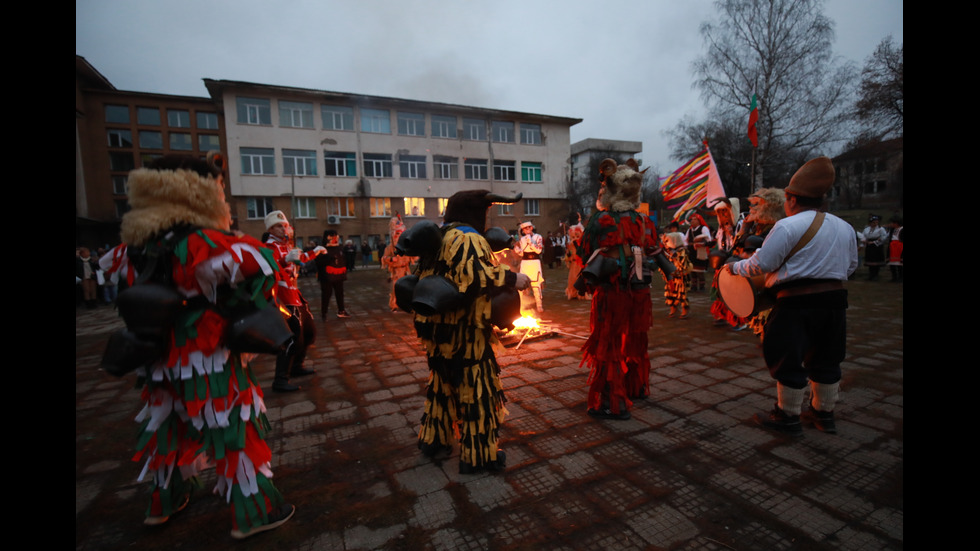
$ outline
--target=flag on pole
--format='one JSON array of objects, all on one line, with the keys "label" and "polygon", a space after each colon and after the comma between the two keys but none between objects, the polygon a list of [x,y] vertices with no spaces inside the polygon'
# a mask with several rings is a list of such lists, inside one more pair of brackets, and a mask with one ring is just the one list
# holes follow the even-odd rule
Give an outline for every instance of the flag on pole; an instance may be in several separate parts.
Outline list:
[{"label": "flag on pole", "polygon": [[756,124],[759,116],[757,104],[757,98],[755,94],[753,94],[751,102],[748,126],[748,136],[753,146],[754,147],[758,147],[758,137]]},{"label": "flag on pole", "polygon": [[696,156],[665,179],[661,186],[661,191],[667,210],[677,208],[673,220],[679,220],[690,211],[704,204],[709,200],[713,201],[726,196],[717,168],[711,156],[709,149],[706,144],[704,149]]}]

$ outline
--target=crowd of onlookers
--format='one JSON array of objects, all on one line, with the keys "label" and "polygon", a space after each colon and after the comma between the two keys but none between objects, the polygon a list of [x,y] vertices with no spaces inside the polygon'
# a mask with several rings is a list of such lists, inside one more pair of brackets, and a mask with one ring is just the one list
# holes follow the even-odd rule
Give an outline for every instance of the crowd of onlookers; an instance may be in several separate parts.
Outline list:
[{"label": "crowd of onlookers", "polygon": [[118,282],[116,275],[108,276],[99,268],[99,258],[106,253],[108,247],[104,248],[100,247],[94,251],[87,247],[76,247],[76,306],[83,306],[90,309],[95,308],[101,303],[112,304],[117,296]]}]

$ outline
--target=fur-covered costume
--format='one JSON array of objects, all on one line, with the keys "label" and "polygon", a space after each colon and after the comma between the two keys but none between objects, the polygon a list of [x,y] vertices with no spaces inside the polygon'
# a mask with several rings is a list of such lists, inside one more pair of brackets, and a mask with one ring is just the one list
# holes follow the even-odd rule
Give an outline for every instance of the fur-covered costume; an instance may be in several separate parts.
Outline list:
[{"label": "fur-covered costume", "polygon": [[393,217],[390,222],[390,233],[391,241],[385,248],[381,261],[382,268],[388,270],[391,284],[389,300],[389,307],[393,313],[398,309],[396,301],[395,289],[395,285],[400,278],[409,275],[411,263],[415,261],[414,257],[400,255],[396,253],[396,245],[400,237],[405,230],[405,226],[400,217]]},{"label": "fur-covered costume", "polygon": [[690,288],[690,276],[692,265],[689,259],[683,233],[674,231],[663,235],[663,240],[665,252],[673,265],[675,269],[672,277],[661,272],[665,282],[664,293],[665,303],[670,309],[670,317],[674,317],[677,313],[677,309],[680,308],[681,317],[685,317],[689,309],[688,292]]},{"label": "fur-covered costume", "polygon": [[491,289],[515,284],[518,276],[505,267],[497,264],[490,246],[482,234],[485,217],[494,195],[482,190],[454,194],[447,206],[441,246],[434,256],[421,256],[417,270],[421,281],[428,277],[445,277],[455,285],[461,297],[457,308],[432,315],[415,314],[415,329],[426,351],[430,372],[419,436],[419,447],[425,455],[432,456],[451,449],[454,440],[460,443],[460,472],[464,474],[484,469],[497,470],[504,468],[505,456],[498,449],[498,430],[506,413],[504,406],[505,399],[495,355],[500,346],[491,322]]},{"label": "fur-covered costume", "polygon": [[[149,476],[154,484],[147,512],[147,524],[160,524],[185,506],[199,471],[212,464],[216,467],[217,483],[213,490],[232,505],[233,536],[239,538],[286,521],[279,506],[287,507],[271,480],[271,452],[263,437],[270,427],[261,390],[248,364],[250,357],[227,348],[224,335],[230,320],[226,312],[249,304],[263,308],[271,299],[278,271],[270,251],[253,238],[229,233],[231,218],[220,181],[191,170],[153,170],[144,168],[131,171],[128,181],[131,210],[124,215],[120,234],[124,243],[103,256],[103,268],[125,277],[130,284],[143,284],[136,278],[144,267],[154,281],[175,289],[187,299],[171,332],[165,357],[136,369],[144,407],[136,419],[140,424],[135,460],[146,461],[139,480]],[[161,253],[156,270],[146,268],[153,253]]]},{"label": "fur-covered costume", "polygon": [[652,309],[649,274],[643,258],[660,250],[656,229],[652,221],[637,211],[642,176],[634,159],[618,167],[613,159],[606,159],[599,165],[603,180],[597,203],[599,210],[587,222],[578,253],[587,266],[594,253],[598,253],[593,261],[599,261],[601,256],[616,263],[615,271],[594,284],[590,320],[591,333],[583,348],[582,364],[590,367],[588,402],[589,414],[602,418],[628,419],[633,398],[643,398],[649,395],[650,360],[647,352],[648,332],[652,325]]}]

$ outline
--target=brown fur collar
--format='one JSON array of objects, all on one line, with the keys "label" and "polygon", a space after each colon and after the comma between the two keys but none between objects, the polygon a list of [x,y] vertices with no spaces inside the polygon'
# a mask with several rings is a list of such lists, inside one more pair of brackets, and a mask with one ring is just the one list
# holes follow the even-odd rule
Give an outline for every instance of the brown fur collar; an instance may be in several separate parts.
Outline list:
[{"label": "brown fur collar", "polygon": [[223,188],[213,179],[203,177],[192,171],[180,169],[175,171],[165,170],[151,170],[141,168],[131,172],[128,181],[129,190],[128,194],[131,210],[124,215],[121,227],[121,236],[124,243],[140,246],[159,233],[181,223],[212,229],[229,231],[231,223],[230,207],[225,201]]}]

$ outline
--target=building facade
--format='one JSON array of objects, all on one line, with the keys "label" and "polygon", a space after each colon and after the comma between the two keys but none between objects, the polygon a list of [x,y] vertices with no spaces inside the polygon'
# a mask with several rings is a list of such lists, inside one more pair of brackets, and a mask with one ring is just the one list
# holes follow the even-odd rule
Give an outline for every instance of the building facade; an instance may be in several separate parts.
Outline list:
[{"label": "building facade", "polygon": [[503,194],[523,193],[524,200],[512,206],[494,206],[488,223],[515,232],[521,221],[530,220],[543,229],[557,228],[568,212],[565,192],[569,176],[570,127],[582,119],[567,118],[402,99],[359,95],[232,81],[204,79],[206,87],[224,117],[229,158],[232,208],[239,230],[258,236],[265,230],[263,220],[268,211],[283,210],[293,223],[299,247],[319,241],[325,229],[334,229],[345,239],[368,242],[376,249],[386,244],[390,217],[401,214],[407,226],[426,218],[440,223],[448,198],[459,190],[486,189]]},{"label": "building facade", "polygon": [[830,198],[831,205],[835,208],[845,209],[864,208],[884,208],[899,209],[903,207],[904,137],[868,143],[849,150],[833,158],[836,174],[834,188]]}]

